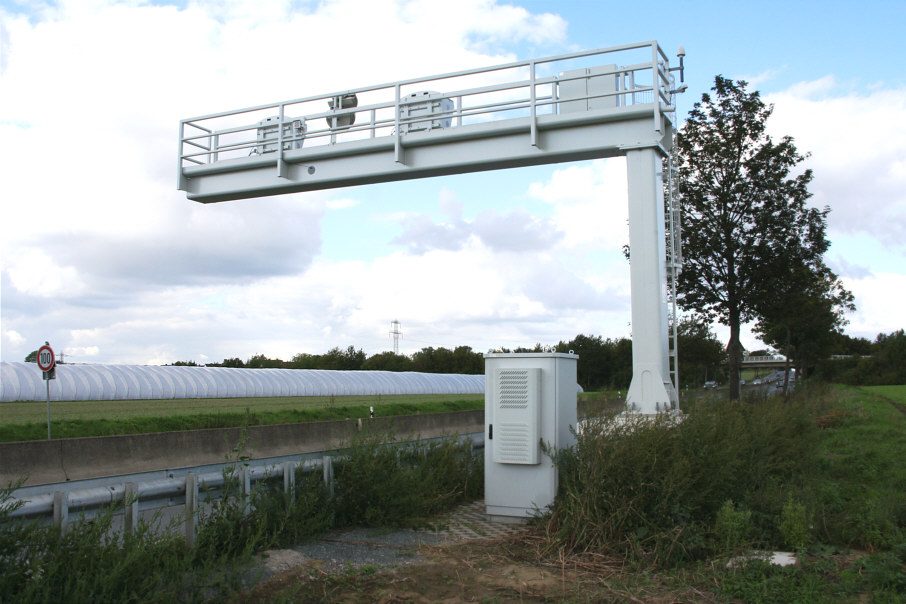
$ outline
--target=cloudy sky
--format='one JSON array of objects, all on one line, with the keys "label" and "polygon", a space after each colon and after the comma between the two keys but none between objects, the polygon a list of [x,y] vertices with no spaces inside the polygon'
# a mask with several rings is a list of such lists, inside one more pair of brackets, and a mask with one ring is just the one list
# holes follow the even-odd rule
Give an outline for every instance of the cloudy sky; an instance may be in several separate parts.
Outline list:
[{"label": "cloudy sky", "polygon": [[[814,171],[813,204],[830,207],[828,262],[855,295],[858,311],[849,316],[848,334],[872,338],[904,327],[902,301],[906,296],[906,74],[901,34],[906,4],[884,0],[776,2],[612,2],[608,0],[273,0],[121,1],[103,0],[0,0],[0,284],[2,361],[19,361],[47,340],[71,362],[162,364],[179,360],[211,361],[262,354],[283,358],[353,345],[370,355],[392,348],[391,320],[402,323],[401,353],[429,346],[488,348],[555,344],[581,333],[619,338],[630,335],[629,271],[619,249],[628,242],[625,160],[617,159],[440,178],[205,205],[190,201],[175,187],[178,120],[243,107],[517,60],[656,39],[670,56],[684,44],[689,91],[679,100],[682,117],[720,75],[746,79],[776,107],[768,127],[774,136],[792,135]],[[742,343],[752,350],[762,345],[747,334]]]}]

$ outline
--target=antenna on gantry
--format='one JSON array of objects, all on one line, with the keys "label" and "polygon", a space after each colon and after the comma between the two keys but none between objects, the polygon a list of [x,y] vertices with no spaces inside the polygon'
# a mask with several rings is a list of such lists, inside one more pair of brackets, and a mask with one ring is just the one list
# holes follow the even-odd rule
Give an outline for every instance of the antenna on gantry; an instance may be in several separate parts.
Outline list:
[{"label": "antenna on gantry", "polygon": [[401,329],[400,323],[397,319],[391,322],[391,328],[390,335],[393,336],[394,341],[393,352],[396,356],[399,354],[399,339],[402,334]]}]

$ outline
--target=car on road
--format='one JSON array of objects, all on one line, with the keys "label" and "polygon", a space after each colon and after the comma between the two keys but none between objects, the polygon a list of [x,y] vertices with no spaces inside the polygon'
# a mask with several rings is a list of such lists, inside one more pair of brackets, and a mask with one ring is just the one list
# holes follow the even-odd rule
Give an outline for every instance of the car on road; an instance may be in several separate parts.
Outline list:
[{"label": "car on road", "polygon": [[706,381],[704,384],[704,388],[707,389],[714,389],[717,387],[717,383],[714,381]]}]

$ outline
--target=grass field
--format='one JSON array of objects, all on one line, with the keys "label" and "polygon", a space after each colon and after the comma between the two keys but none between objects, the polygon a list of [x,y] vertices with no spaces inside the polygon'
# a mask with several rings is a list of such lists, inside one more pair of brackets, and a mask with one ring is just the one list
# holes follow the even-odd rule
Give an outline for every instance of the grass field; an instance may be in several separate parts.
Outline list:
[{"label": "grass field", "polygon": [[[374,406],[378,413],[382,407],[404,404],[440,403],[458,400],[483,401],[483,394],[438,394],[434,395],[394,395],[294,397],[228,398],[88,401],[51,401],[52,421],[63,420],[128,419],[204,414],[245,413],[246,409],[259,413],[277,413],[291,410],[314,409],[337,407],[351,408]],[[42,401],[4,403],[0,404],[3,424],[20,424],[34,422],[46,422],[46,403]]]},{"label": "grass field", "polygon": [[[484,409],[484,394],[437,394],[433,395],[387,395],[300,397],[88,401],[51,401],[51,432],[53,438],[67,438],[160,432],[165,431],[235,427],[363,418],[370,416],[370,408],[374,407],[376,417]],[[47,402],[0,403],[0,442],[46,439],[47,435]],[[620,404],[622,398],[619,392],[579,393],[589,412],[596,412]]]},{"label": "grass field", "polygon": [[[158,432],[167,431],[320,421],[368,417],[373,406],[377,417],[481,409],[485,406],[483,394],[438,394],[434,395],[377,395],[367,396],[189,399],[96,401],[51,401],[51,430],[53,438],[65,438]],[[0,442],[43,439],[47,436],[47,407],[45,402],[0,403]]]},{"label": "grass field", "polygon": [[861,387],[861,390],[873,393],[896,404],[902,405],[906,405],[906,386],[902,385],[895,385],[891,386],[877,386]]}]

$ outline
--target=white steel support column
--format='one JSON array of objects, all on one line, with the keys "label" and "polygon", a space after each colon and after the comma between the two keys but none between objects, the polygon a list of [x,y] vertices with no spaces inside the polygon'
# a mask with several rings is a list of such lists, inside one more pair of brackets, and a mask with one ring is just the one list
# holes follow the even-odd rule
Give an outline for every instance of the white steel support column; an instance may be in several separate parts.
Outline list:
[{"label": "white steel support column", "polygon": [[665,220],[663,190],[659,174],[661,170],[661,158],[656,148],[629,149],[626,154],[628,180],[630,247],[632,341],[633,375],[626,402],[628,410],[648,414],[667,411],[679,407],[676,392],[670,380],[669,365],[666,283]]}]

